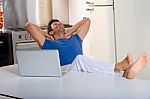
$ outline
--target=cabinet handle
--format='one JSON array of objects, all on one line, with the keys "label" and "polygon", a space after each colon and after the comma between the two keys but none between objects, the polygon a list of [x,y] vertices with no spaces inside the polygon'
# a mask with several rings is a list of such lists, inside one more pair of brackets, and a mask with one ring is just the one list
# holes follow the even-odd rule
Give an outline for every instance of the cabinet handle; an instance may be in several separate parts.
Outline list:
[{"label": "cabinet handle", "polygon": [[91,2],[87,1],[86,4],[93,4],[95,3]]},{"label": "cabinet handle", "polygon": [[86,11],[94,11],[94,8],[87,8]]}]

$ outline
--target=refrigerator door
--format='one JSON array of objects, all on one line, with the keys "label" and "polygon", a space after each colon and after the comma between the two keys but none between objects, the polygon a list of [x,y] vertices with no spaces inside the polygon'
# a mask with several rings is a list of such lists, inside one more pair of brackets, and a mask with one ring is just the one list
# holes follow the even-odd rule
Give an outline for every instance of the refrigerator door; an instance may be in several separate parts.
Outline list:
[{"label": "refrigerator door", "polygon": [[[79,21],[83,19],[83,17],[88,17],[91,19],[91,23],[89,31],[83,42],[83,51],[86,56],[105,62],[111,63],[116,61],[115,58],[116,58],[115,53],[115,46],[114,33],[114,29],[113,10],[113,6],[111,5],[111,6],[108,4],[113,4],[112,3],[111,0],[92,0],[94,1],[99,2],[97,7],[97,3],[95,7],[91,1],[91,0],[69,0],[69,23],[73,25],[74,24]],[[105,5],[103,4],[107,4],[108,5]]]},{"label": "refrigerator door", "polygon": [[[83,19],[83,17],[90,17],[90,11],[87,11],[88,7],[90,9],[88,5],[86,5],[86,1],[88,0],[69,0],[69,24],[73,25],[77,23],[79,21]],[[84,55],[88,56],[89,58],[91,56],[90,47],[90,35],[92,34],[88,33],[87,34],[84,40],[83,45],[83,49]]]},{"label": "refrigerator door", "polygon": [[113,7],[111,6],[107,7],[93,7],[93,11],[91,11],[91,32],[90,30],[91,36],[91,55],[92,55],[94,59],[104,62],[108,63],[112,63],[115,62],[115,46],[114,33],[114,29],[113,12]]},{"label": "refrigerator door", "polygon": [[113,5],[113,0],[87,0],[88,5],[89,4],[96,5]]}]

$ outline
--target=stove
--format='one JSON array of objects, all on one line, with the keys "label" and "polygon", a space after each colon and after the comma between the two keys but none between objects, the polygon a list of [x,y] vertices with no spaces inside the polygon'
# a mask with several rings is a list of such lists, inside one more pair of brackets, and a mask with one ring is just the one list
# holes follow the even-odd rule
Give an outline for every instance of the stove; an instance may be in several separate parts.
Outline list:
[{"label": "stove", "polygon": [[8,28],[8,30],[12,32],[13,36],[13,38],[16,44],[18,43],[22,43],[26,42],[35,41],[31,36],[32,35],[28,34],[25,28],[10,28],[12,27]]},{"label": "stove", "polygon": [[[14,39],[16,44],[21,43],[28,43],[35,42],[35,41],[32,37],[26,30],[25,28],[8,28],[11,32],[12,30],[13,36],[14,34]],[[47,31],[47,26],[39,26],[42,30]]]},{"label": "stove", "polygon": [[35,42],[35,41],[30,34],[26,31],[12,31],[13,35],[14,35],[14,39],[16,44],[21,43],[34,42]]}]

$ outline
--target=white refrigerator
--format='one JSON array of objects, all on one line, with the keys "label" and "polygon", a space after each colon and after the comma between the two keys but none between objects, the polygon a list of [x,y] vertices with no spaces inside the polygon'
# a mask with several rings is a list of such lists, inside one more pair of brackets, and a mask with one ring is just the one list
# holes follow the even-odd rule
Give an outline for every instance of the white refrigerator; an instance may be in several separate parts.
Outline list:
[{"label": "white refrigerator", "polygon": [[[117,58],[118,62],[122,57],[130,51],[133,55],[134,56],[134,60],[143,52],[147,52],[149,57],[150,55],[150,45],[149,47],[150,37],[150,1],[148,0],[115,0],[114,7],[115,5],[115,22],[116,32],[117,50]],[[150,81],[150,63],[148,58],[148,63],[144,69],[144,70],[139,73],[137,77],[137,78],[144,79],[149,79]]]},{"label": "white refrigerator", "polygon": [[85,55],[100,61],[104,62],[111,63],[116,61],[115,50],[115,45],[114,26],[114,22],[113,1],[111,0],[69,0],[69,24],[75,24],[76,22],[80,20],[84,17],[89,17],[91,20],[91,24],[90,29],[88,34],[83,42],[83,50]]}]

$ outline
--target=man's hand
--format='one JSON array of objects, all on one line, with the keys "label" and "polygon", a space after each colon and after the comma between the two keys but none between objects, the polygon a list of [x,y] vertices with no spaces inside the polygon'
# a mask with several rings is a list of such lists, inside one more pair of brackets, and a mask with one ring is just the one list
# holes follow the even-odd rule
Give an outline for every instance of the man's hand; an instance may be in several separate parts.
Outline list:
[{"label": "man's hand", "polygon": [[82,40],[83,40],[87,33],[89,29],[90,25],[90,19],[85,17],[84,16],[83,20],[80,21],[68,30],[65,35],[66,37],[72,35],[73,33],[77,33],[80,37]]}]

